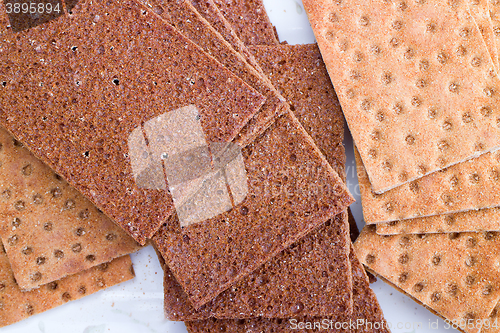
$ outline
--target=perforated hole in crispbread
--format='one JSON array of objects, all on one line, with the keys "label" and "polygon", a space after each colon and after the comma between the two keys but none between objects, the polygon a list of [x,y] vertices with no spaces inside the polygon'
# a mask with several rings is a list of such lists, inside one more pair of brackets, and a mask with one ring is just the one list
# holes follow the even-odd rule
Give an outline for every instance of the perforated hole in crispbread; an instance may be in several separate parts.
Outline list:
[{"label": "perforated hole in crispbread", "polygon": [[[356,253],[367,267],[439,314],[451,320],[472,317],[479,319],[486,319],[494,309],[500,298],[500,280],[498,272],[498,261],[494,249],[499,246],[498,241],[488,240],[484,237],[480,237],[475,233],[464,233],[457,237],[450,237],[446,234],[427,234],[425,238],[421,239],[415,235],[379,236],[375,232],[375,227],[365,227],[355,244]],[[398,264],[398,257],[410,254],[411,260],[405,265]],[[376,256],[377,260],[372,262],[365,259],[369,255]],[[470,329],[466,332],[478,332],[480,329]],[[407,246],[401,247],[402,238]]]},{"label": "perforated hole in crispbread", "polygon": [[[135,251],[140,247],[135,241],[104,215],[98,213],[95,207],[80,194],[61,179],[56,177],[51,169],[33,156],[26,148],[16,144],[6,130],[0,129],[0,141],[3,147],[0,153],[2,164],[0,168],[0,178],[2,186],[10,190],[10,198],[0,203],[5,214],[0,224],[0,236],[6,245],[6,251],[14,269],[14,274],[19,287],[28,290],[86,269],[119,256]],[[105,238],[110,234],[116,235],[120,242],[111,242]]]},{"label": "perforated hole in crispbread", "polygon": [[[494,67],[479,30],[467,14],[467,4],[460,2],[453,6],[441,6],[432,1],[426,1],[421,4],[408,2],[404,11],[398,10],[398,5],[390,2],[367,2],[361,6],[344,1],[339,5],[325,1],[310,1],[304,2],[334,85],[341,88],[337,91],[356,144],[367,169],[374,190],[378,193],[468,159],[497,147],[500,133],[491,117],[482,117],[479,110],[484,106],[496,105],[498,79],[490,76],[488,71]],[[384,140],[375,144],[368,135],[379,123],[374,110],[391,110],[395,103],[405,104],[404,112],[390,114],[391,122],[383,122]],[[352,57],[356,51],[374,43],[380,45],[385,55],[383,59],[366,53],[363,61],[357,63]],[[470,127],[459,126],[455,110],[470,110],[476,126]],[[386,85],[380,79],[380,73],[389,72],[399,81],[397,85]],[[407,144],[402,133],[421,133],[421,137],[412,146]],[[439,120],[430,122],[426,116],[430,107],[437,109]],[[335,41],[327,41],[322,35],[326,29],[336,30]],[[324,21],[324,11],[337,13],[337,22]],[[368,11],[373,14],[369,16],[369,29],[359,24],[359,20]],[[358,107],[363,100],[371,100],[371,111],[362,111]],[[364,73],[361,80],[353,81],[348,77],[351,71]],[[396,18],[405,24],[404,28],[395,31],[391,26]],[[344,50],[338,50],[336,43],[347,40],[349,47]],[[435,34],[426,32],[429,22],[433,22],[437,27]],[[481,136],[482,129],[497,138],[491,141]],[[471,61],[476,58],[482,59],[478,67],[471,66]],[[398,176],[404,172],[408,175],[404,181]],[[442,140],[447,140],[446,146],[437,144]],[[374,149],[378,152],[375,159],[371,153]],[[385,167],[388,160],[392,164],[390,169]],[[492,107],[492,112],[497,115],[499,111]],[[345,64],[340,70],[337,63]],[[471,96],[478,97],[473,103]]]}]

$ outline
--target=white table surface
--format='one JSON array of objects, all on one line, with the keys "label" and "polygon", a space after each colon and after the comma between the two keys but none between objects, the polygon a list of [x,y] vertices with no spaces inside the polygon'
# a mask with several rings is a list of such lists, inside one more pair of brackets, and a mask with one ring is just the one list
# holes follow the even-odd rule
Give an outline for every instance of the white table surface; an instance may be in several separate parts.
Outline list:
[{"label": "white table surface", "polygon": [[[4,328],[0,328],[1,333],[39,332],[44,333],[133,333],[137,332],[166,333],[185,333],[186,329],[183,323],[166,321],[163,314],[163,291],[162,284],[163,274],[154,251],[150,246],[132,255],[136,275],[135,279],[72,302]],[[407,297],[379,280],[371,286],[377,295],[387,320],[392,324],[392,333],[446,332],[456,332],[452,329],[446,329],[443,321]],[[263,0],[272,22],[277,28],[281,41],[285,40],[290,44],[313,43],[315,39],[309,24],[306,14],[300,1],[292,0]],[[364,224],[362,216],[358,185],[352,147],[352,140],[346,132],[347,169],[347,179],[349,188],[357,200],[351,207],[360,229]],[[431,329],[429,324],[438,321],[438,328],[433,324]]]}]

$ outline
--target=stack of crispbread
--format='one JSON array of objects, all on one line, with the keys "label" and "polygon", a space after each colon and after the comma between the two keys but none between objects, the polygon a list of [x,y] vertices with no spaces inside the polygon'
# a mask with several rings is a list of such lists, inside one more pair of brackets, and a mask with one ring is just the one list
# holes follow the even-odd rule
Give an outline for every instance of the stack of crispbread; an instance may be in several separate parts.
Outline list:
[{"label": "stack of crispbread", "polygon": [[351,1],[304,0],[304,4],[355,143],[355,152],[364,217],[367,224],[355,245],[355,251],[368,270],[408,294],[440,316],[449,319],[463,332],[498,332],[497,311],[499,281],[496,255],[498,251],[500,170],[499,165],[500,126],[498,62],[498,2],[490,1]]},{"label": "stack of crispbread", "polygon": [[[0,324],[5,325],[134,276],[129,259],[118,258],[152,242],[164,269],[165,313],[170,320],[185,321],[190,332],[241,331],[257,327],[262,331],[295,332],[294,322],[307,331],[310,325],[329,322],[328,331],[388,332],[383,315],[364,270],[354,252],[350,236],[348,206],[354,201],[345,184],[344,116],[317,45],[282,45],[261,1],[166,0],[74,1],[45,0],[52,5],[61,5],[62,14],[37,16],[6,14],[9,0],[0,5],[0,84],[0,163],[0,203],[3,207],[0,222],[0,236],[4,246],[4,281],[0,286]],[[352,321],[371,324],[352,329]],[[23,316],[10,314],[23,308]]]}]

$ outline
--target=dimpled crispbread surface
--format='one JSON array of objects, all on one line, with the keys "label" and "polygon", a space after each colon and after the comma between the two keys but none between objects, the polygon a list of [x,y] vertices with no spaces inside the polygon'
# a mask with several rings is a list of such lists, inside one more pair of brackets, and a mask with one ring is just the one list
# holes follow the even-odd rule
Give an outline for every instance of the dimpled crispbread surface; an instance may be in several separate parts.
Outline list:
[{"label": "dimpled crispbread surface", "polygon": [[462,1],[449,1],[445,4],[435,1],[356,2],[348,0],[338,1],[322,1],[305,0],[304,4],[352,134],[370,179],[374,192],[380,193],[497,148],[500,137],[500,114],[497,108],[500,88],[492,61],[478,28],[467,11],[468,2]]},{"label": "dimpled crispbread surface", "polygon": [[[359,259],[368,269],[410,295],[441,316],[453,320],[482,320],[488,318],[500,299],[500,285],[497,250],[500,238],[498,233],[464,233],[409,235],[383,236],[377,235],[374,226],[368,226],[363,229],[355,244],[355,251]],[[478,332],[480,328],[473,326],[465,331],[469,332]]]},{"label": "dimpled crispbread surface", "polygon": [[99,291],[106,288],[131,279],[135,276],[130,256],[123,256],[73,275],[68,276],[60,280],[49,283],[31,291],[23,292],[16,283],[6,254],[0,242],[0,327],[6,326],[43,312],[68,302],[72,300],[76,300]]},{"label": "dimpled crispbread surface", "polygon": [[46,165],[35,157],[4,129],[0,128],[0,209],[0,237],[4,245],[13,273],[20,288],[24,290],[31,289],[111,260],[140,249],[140,245],[86,199]]}]

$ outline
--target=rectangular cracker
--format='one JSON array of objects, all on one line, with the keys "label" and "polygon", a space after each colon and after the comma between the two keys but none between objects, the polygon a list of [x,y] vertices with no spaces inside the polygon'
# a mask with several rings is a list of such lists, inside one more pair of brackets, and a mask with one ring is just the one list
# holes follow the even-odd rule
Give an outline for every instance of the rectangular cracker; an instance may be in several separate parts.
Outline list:
[{"label": "rectangular cracker", "polygon": [[493,29],[493,26],[489,10],[489,5],[487,0],[476,0],[469,3],[469,10],[475,23],[479,30],[485,43],[496,70],[498,72],[499,67],[498,56],[498,51],[496,45]]},{"label": "rectangular cracker", "polygon": [[99,210],[46,165],[35,157],[4,129],[0,127],[0,158],[2,165],[0,169],[0,236],[3,243],[19,288],[23,290],[29,290],[87,269],[140,249],[139,244]]},{"label": "rectangular cracker", "polygon": [[[344,314],[328,317],[315,316],[305,317],[294,317],[287,319],[277,319],[251,318],[244,320],[228,320],[212,319],[186,322],[186,326],[189,333],[208,333],[225,331],[228,332],[245,332],[249,331],[262,332],[273,332],[277,333],[286,332],[311,332],[311,330],[301,329],[291,329],[291,320],[296,319],[295,323],[318,322],[323,324],[326,320],[327,327],[324,332],[389,333],[383,314],[374,292],[370,289],[367,275],[363,267],[354,254],[354,250],[350,250],[350,258],[352,270],[354,294],[354,306],[352,315]],[[357,326],[353,329],[345,326],[341,329],[335,329],[335,323],[357,323],[358,320],[364,320],[364,325]],[[382,324],[380,329],[373,328],[375,323]]]},{"label": "rectangular cracker", "polygon": [[497,148],[500,141],[499,80],[494,73],[494,67],[480,33],[468,14],[466,2],[451,1],[446,6],[435,0],[416,3],[411,1],[383,2],[370,1],[359,4],[348,1],[305,0],[304,5],[307,12],[352,134],[366,168],[374,191],[381,193],[447,167],[480,155]]},{"label": "rectangular cracker", "polygon": [[376,224],[378,234],[383,235],[411,234],[444,233],[471,232],[495,232],[500,231],[500,207],[454,213],[420,218]]},{"label": "rectangular cracker", "polygon": [[220,33],[223,38],[231,44],[233,48],[245,58],[247,62],[257,70],[262,72],[256,60],[239,37],[234,29],[221,12],[216,4],[211,0],[189,0],[192,5],[201,16],[209,22],[212,27]]},{"label": "rectangular cracker", "polygon": [[16,283],[6,254],[0,243],[0,327],[6,326],[64,304],[69,301],[76,300],[117,284],[130,280],[135,276],[130,256],[124,256],[91,268],[74,275],[68,276],[60,280],[52,282],[35,290],[23,292]]},{"label": "rectangular cracker", "polygon": [[[347,307],[350,277],[345,277],[347,256],[347,226],[345,213],[328,221],[329,226],[324,226],[310,234],[279,254],[254,272],[237,283],[197,311],[190,304],[186,295],[168,267],[164,266],[165,308],[166,317],[172,320],[192,320],[205,319],[211,316],[222,318],[243,318],[257,316],[285,318],[296,314],[297,308],[285,304],[298,304],[302,315],[334,314],[339,307]],[[345,151],[342,144],[344,131],[342,112],[316,45],[312,45],[251,47],[250,51],[254,54],[264,72],[292,106],[295,114],[322,151],[329,162],[340,175],[345,174]],[[302,289],[306,288],[308,295],[326,294],[318,288],[318,284],[331,286],[325,293],[332,296],[321,300],[314,296],[304,296]],[[324,259],[336,257],[327,270],[317,268],[325,264]],[[323,244],[336,244],[335,248],[319,246],[315,241],[320,237]],[[309,267],[316,267],[305,276],[301,272]],[[345,290],[336,290],[337,283],[345,284]],[[268,281],[256,285],[254,281]],[[281,294],[285,288],[287,293]]]},{"label": "rectangular cracker", "polygon": [[[339,174],[344,174],[345,154],[342,143],[343,137],[343,121],[341,111],[316,45],[306,45],[304,46],[292,46],[258,47],[250,49],[257,59],[264,72],[269,76],[272,82],[291,104],[295,114],[306,128],[314,140],[320,140],[320,146],[330,164],[334,166]],[[182,297],[174,290],[181,290],[171,271],[167,269],[165,282],[166,290],[166,309],[167,317],[178,320],[195,319],[206,317],[210,313],[218,317],[254,315],[258,314],[268,316],[278,313],[281,317],[289,310],[281,306],[278,312],[275,306],[269,311],[265,302],[261,300],[259,309],[254,309],[254,313],[248,313],[249,309],[245,309],[239,301],[237,311],[226,303],[225,308],[221,305],[227,297],[227,291],[218,296],[215,300],[203,307],[197,312],[190,306],[185,293]],[[248,277],[241,282],[238,290],[248,290]],[[177,298],[185,298],[185,302],[177,302]],[[284,84],[285,75],[290,81]],[[278,66],[277,70],[273,66]],[[277,262],[273,258],[272,262]],[[185,305],[189,305],[186,310]],[[232,309],[235,313],[231,314]]]},{"label": "rectangular cracker", "polygon": [[290,113],[280,118],[257,140],[243,149],[243,153],[248,182],[248,195],[243,201],[231,210],[201,223],[180,230],[176,215],[158,231],[153,240],[176,278],[188,295],[189,299],[196,309],[213,299],[224,290],[252,272],[271,258],[346,208],[353,200],[341,179],[331,167],[294,116]]},{"label": "rectangular cracker", "polygon": [[314,316],[326,315],[330,316],[352,312],[352,278],[349,260],[349,243],[347,213],[343,212],[328,221],[322,226],[280,253],[253,272],[220,294],[213,300],[196,311],[189,301],[188,297],[168,267],[164,265],[165,315],[169,320],[186,321],[211,318],[228,319],[260,317],[271,318],[286,318],[296,316]]},{"label": "rectangular cracker", "polygon": [[263,3],[262,0],[241,0],[237,1],[217,0],[211,0],[216,4],[221,12],[231,25],[245,45],[277,45],[279,42],[274,27],[270,21]]},{"label": "rectangular cracker", "polygon": [[493,29],[495,45],[497,49],[497,53],[498,53],[500,58],[500,53],[499,49],[500,45],[500,4],[494,1],[489,1],[488,4],[488,8]]},{"label": "rectangular cracker", "polygon": [[357,172],[365,221],[370,224],[411,219],[476,210],[484,208],[497,207],[500,203],[500,169],[498,165],[500,158],[500,152],[490,152],[479,157],[450,167],[437,173],[432,174],[379,195],[373,192],[363,164],[356,148],[355,150]]},{"label": "rectangular cracker", "polygon": [[141,2],[164,20],[175,27],[188,38],[199,46],[237,76],[267,98],[261,108],[239,133],[236,142],[243,146],[253,141],[256,137],[262,133],[281,115],[286,112],[287,106],[283,98],[276,90],[266,76],[246,62],[246,59],[235,50],[196,10],[188,1],[158,0],[145,0]]},{"label": "rectangular cracker", "polygon": [[290,104],[291,110],[314,141],[327,160],[340,176],[345,174],[345,149],[343,145],[344,131],[344,119],[337,96],[332,85],[320,53],[316,43],[303,45],[252,46],[248,48],[256,58],[263,71],[270,79],[272,83]]},{"label": "rectangular cracker", "polygon": [[[231,44],[233,48],[245,58],[247,62],[257,70],[262,73],[262,70],[256,60],[238,36],[231,25],[222,14],[213,0],[192,0],[191,3],[200,15],[204,18],[220,33],[223,38]],[[263,128],[267,128],[266,119],[263,117],[254,116],[245,126],[238,135],[235,141],[242,146],[244,146],[251,142],[261,134]]]},{"label": "rectangular cracker", "polygon": [[[138,3],[131,0],[107,3],[79,1],[71,16],[65,15],[43,25],[18,33],[9,30],[4,5],[0,3],[2,44],[0,75],[1,88],[0,103],[2,110],[0,122],[33,152],[94,203],[142,244],[151,236],[173,211],[172,197],[160,187],[152,189],[137,186],[132,166],[142,168],[141,149],[148,142],[134,141],[134,150],[130,152],[128,141],[134,133],[140,134],[141,124],[172,111],[191,105],[198,109],[200,122],[207,141],[230,142],[261,106],[265,98],[226,69],[172,27],[140,7]],[[154,171],[161,160],[156,159],[150,161],[155,176],[162,177],[161,172]],[[23,104],[18,104],[19,92],[23,92]],[[61,34],[64,38],[52,38]]]},{"label": "rectangular cracker", "polygon": [[[500,298],[500,279],[497,254],[500,239],[497,234],[485,234],[471,233],[414,235],[380,236],[376,234],[374,226],[367,226],[362,231],[360,236],[354,245],[356,254],[360,260],[367,268],[418,300],[441,316],[453,320],[486,319],[494,309]],[[470,329],[466,332],[478,332],[480,329]]]}]

